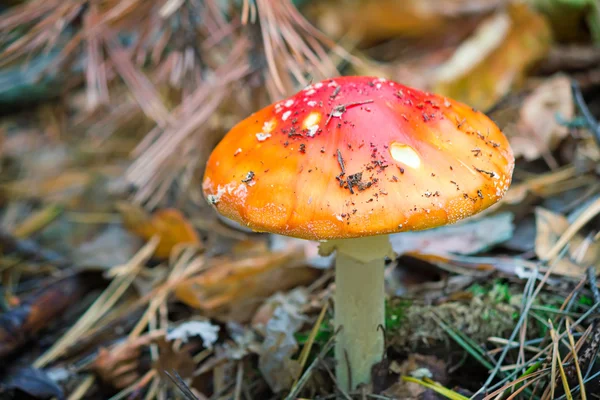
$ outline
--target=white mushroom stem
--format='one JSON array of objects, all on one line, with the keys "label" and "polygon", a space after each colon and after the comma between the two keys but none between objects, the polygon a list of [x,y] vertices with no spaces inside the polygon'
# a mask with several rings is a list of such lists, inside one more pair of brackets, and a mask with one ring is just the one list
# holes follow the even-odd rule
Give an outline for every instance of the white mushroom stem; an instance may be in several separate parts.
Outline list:
[{"label": "white mushroom stem", "polygon": [[322,254],[337,249],[336,262],[335,322],[335,328],[343,327],[336,339],[335,355],[337,382],[343,390],[354,390],[359,384],[370,383],[372,366],[382,360],[384,349],[383,331],[378,326],[385,327],[385,306],[384,269],[385,256],[392,255],[389,239],[387,235],[352,239],[337,240],[321,244]]}]

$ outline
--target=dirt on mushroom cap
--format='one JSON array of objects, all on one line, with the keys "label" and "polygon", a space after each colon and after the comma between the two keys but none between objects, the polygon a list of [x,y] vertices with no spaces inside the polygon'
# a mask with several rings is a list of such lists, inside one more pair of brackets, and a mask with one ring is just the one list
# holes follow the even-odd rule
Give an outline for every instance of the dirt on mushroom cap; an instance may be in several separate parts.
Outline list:
[{"label": "dirt on mushroom cap", "polygon": [[461,103],[436,95],[422,92],[382,78],[366,77],[341,77],[313,84],[291,97],[260,110],[239,123],[227,134],[210,156],[205,173],[203,188],[208,200],[220,213],[253,229],[309,239],[347,238],[429,228],[455,222],[483,210],[501,199],[511,183],[514,158],[507,140],[494,123],[483,114]]}]

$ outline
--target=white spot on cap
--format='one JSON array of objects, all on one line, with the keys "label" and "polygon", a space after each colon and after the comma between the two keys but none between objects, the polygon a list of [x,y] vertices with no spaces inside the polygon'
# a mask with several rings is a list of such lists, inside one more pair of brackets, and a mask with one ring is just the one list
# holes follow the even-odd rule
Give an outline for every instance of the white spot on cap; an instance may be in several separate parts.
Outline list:
[{"label": "white spot on cap", "polygon": [[308,130],[307,135],[310,137],[314,137],[317,132],[319,128],[319,126],[317,125],[312,125],[307,128]]},{"label": "white spot on cap", "polygon": [[317,88],[317,89],[322,87],[323,85],[323,83],[319,82],[313,85],[315,86],[313,87]]},{"label": "white spot on cap", "polygon": [[234,153],[234,156],[236,156],[242,152],[242,148],[238,148]]},{"label": "white spot on cap", "polygon": [[[233,194],[239,198],[244,202],[245,202],[248,192],[248,190],[245,184],[240,184],[233,192]],[[251,183],[254,184],[254,182]]]},{"label": "white spot on cap", "polygon": [[336,82],[332,80],[333,81],[329,82],[327,86],[330,87],[336,87],[339,85]]},{"label": "white spot on cap", "polygon": [[294,100],[290,99],[286,101],[284,105],[287,107],[291,107],[294,103]]},{"label": "white spot on cap", "polygon": [[318,128],[318,124],[321,118],[321,114],[317,112],[311,112],[305,119],[303,123],[303,127],[310,130],[313,126],[317,125],[317,130]]},{"label": "white spot on cap", "polygon": [[263,124],[262,131],[262,132],[267,133],[271,133],[275,127],[276,123],[272,120],[269,121],[267,121]]},{"label": "white spot on cap", "polygon": [[274,121],[270,120],[263,123],[262,132],[256,134],[257,139],[261,142],[266,140],[267,139],[271,136],[270,132],[272,132],[276,125]]},{"label": "white spot on cap", "polygon": [[391,155],[394,160],[414,169],[419,168],[421,163],[421,160],[418,154],[413,148],[408,145],[396,142],[392,142],[390,146],[390,151]]},{"label": "white spot on cap", "polygon": [[288,110],[288,111],[285,112],[282,116],[282,120],[285,121],[288,119],[292,112]]},{"label": "white spot on cap", "polygon": [[309,96],[317,92],[313,89],[311,89],[309,90],[305,93]]},{"label": "white spot on cap", "polygon": [[[218,185],[216,194],[207,196],[207,200],[213,205],[218,203],[223,195],[227,193],[228,194],[232,194],[232,192],[237,195],[237,192],[234,192],[235,186],[235,182],[234,184],[233,182],[226,185]],[[245,200],[245,195],[244,198]]]},{"label": "white spot on cap", "polygon": [[270,137],[271,137],[271,134],[269,133],[257,133],[256,136],[258,141],[262,142],[263,141],[264,141]]},{"label": "white spot on cap", "polygon": [[317,105],[317,102],[315,101],[310,101],[306,104],[308,104],[308,106],[313,107]]}]

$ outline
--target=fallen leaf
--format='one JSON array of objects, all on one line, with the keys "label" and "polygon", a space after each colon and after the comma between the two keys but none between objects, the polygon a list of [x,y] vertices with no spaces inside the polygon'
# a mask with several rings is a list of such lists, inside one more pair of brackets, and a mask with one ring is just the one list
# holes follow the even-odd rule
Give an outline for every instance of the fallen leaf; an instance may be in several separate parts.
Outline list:
[{"label": "fallen leaf", "polygon": [[535,237],[536,235],[535,218],[529,215],[519,221],[516,225],[514,233],[510,239],[503,243],[503,247],[513,251],[524,252],[534,249]]},{"label": "fallen leaf", "polygon": [[188,345],[180,347],[174,345],[163,338],[158,340],[156,344],[158,345],[158,358],[154,363],[154,367],[165,381],[169,380],[166,372],[176,371],[184,380],[192,378],[196,365],[190,353]]},{"label": "fallen leaf", "polygon": [[133,256],[140,247],[139,239],[123,229],[121,225],[111,225],[89,241],[82,244],[73,250],[73,260],[78,265],[83,267],[106,268],[110,268],[114,266],[126,264]]},{"label": "fallen leaf", "polygon": [[155,253],[155,256],[159,258],[168,258],[173,248],[178,245],[185,244],[193,244],[199,246],[203,245],[195,229],[180,211],[176,209],[165,209],[157,211],[151,217],[146,211],[139,207],[126,203],[121,202],[116,205],[123,218],[124,225],[132,232],[144,239],[147,240],[154,236],[158,236],[160,241]]},{"label": "fallen leaf", "polygon": [[558,1],[538,0],[529,0],[529,3],[545,15],[551,23],[555,35],[562,43],[587,41],[590,34],[596,45],[600,44],[600,5],[597,0]]},{"label": "fallen leaf", "polygon": [[102,382],[117,389],[122,389],[127,387],[132,384],[140,378],[140,364],[142,349],[164,335],[164,332],[156,331],[130,341],[123,341],[109,348],[100,348],[96,357],[88,368],[98,376]]},{"label": "fallen leaf", "polygon": [[199,275],[186,280],[175,287],[175,295],[181,301],[192,307],[203,310],[206,316],[213,317],[223,321],[233,321],[241,322],[248,321],[262,302],[276,291],[284,291],[297,286],[309,284],[321,274],[317,269],[297,265],[304,260],[303,248],[295,247],[285,251],[268,253],[262,255],[247,257],[237,260],[232,260],[227,258],[215,259],[211,268]]},{"label": "fallen leaf", "polygon": [[511,238],[514,231],[513,214],[508,212],[502,213],[481,218],[481,217],[466,220],[460,223],[424,231],[406,232],[389,235],[393,250],[400,255],[411,252],[418,252],[424,254],[446,255],[450,253],[467,255],[479,253],[487,250],[494,246]]},{"label": "fallen leaf", "polygon": [[525,99],[520,110],[519,119],[516,124],[506,126],[505,131],[509,138],[515,157],[521,156],[530,161],[535,159],[556,149],[559,144],[569,133],[568,127],[558,123],[557,116],[569,122],[574,116],[574,105],[569,78],[563,75],[557,75],[544,81],[530,94]]},{"label": "fallen leaf", "polygon": [[532,10],[528,5],[512,1],[503,11],[499,11],[484,21],[470,38],[463,42],[456,50],[450,59],[439,67],[432,91],[448,96],[477,108],[486,109],[493,105],[515,85],[519,83],[528,69],[543,58],[549,50],[552,39],[550,29],[544,17]]},{"label": "fallen leaf", "polygon": [[8,398],[23,398],[21,393],[25,393],[35,399],[42,399],[55,398],[60,400],[65,398],[63,391],[60,386],[50,379],[48,375],[44,371],[31,367],[27,367],[16,371],[15,373],[8,377],[7,383],[3,385],[0,391],[1,398],[5,398],[6,392],[16,392],[14,397],[8,394]]},{"label": "fallen leaf", "polygon": [[[554,274],[572,277],[581,277],[585,272],[588,265],[596,265],[600,257],[600,242],[587,241],[582,235],[576,234],[569,242],[569,246],[565,255],[554,264],[552,270]],[[570,225],[568,219],[562,215],[553,212],[543,208],[539,207],[535,209],[536,225],[535,254],[542,259],[553,247],[565,231]],[[583,248],[584,252],[582,256],[578,255]]]},{"label": "fallen leaf", "polygon": [[386,40],[392,37],[399,37],[420,38],[440,36],[440,32],[452,32],[460,20],[464,25],[465,19],[486,13],[504,3],[506,0],[480,0],[476,2],[465,0],[439,2],[441,1],[411,0],[406,1],[386,0],[379,0],[375,2],[366,0],[352,2],[352,7],[341,7],[338,1],[318,1],[309,12],[315,15],[319,27],[329,36],[339,38],[347,34],[352,34],[363,43],[372,43]]},{"label": "fallen leaf", "polygon": [[9,195],[20,198],[35,197],[49,198],[58,201],[68,199],[83,192],[87,186],[91,183],[93,177],[91,173],[82,171],[65,171],[59,175],[46,178],[41,182],[35,179],[27,179],[8,183],[3,186]]},{"label": "fallen leaf", "polygon": [[294,335],[307,321],[307,317],[301,314],[300,307],[308,302],[308,294],[304,288],[298,288],[285,295],[278,293],[266,302],[275,308],[273,315],[265,327],[265,337],[259,355],[259,369],[272,390],[276,393],[281,391],[290,389],[293,383],[300,373],[300,366],[299,362],[290,358],[298,351],[298,344]]}]

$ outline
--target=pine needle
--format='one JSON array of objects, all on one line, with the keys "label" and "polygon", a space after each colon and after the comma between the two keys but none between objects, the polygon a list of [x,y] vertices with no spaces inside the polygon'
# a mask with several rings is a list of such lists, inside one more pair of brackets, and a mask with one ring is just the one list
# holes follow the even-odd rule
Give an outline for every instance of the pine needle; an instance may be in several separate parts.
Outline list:
[{"label": "pine needle", "polygon": [[564,371],[563,364],[559,351],[559,339],[557,334],[554,328],[551,320],[548,320],[550,327],[550,333],[553,343],[552,366],[551,381],[551,398],[554,398],[555,391],[556,369],[557,364],[559,369],[560,374],[567,400],[572,400],[573,398],[570,392],[570,389],[566,375]]},{"label": "pine needle", "polygon": [[98,322],[124,294],[153,253],[160,240],[158,237],[153,237],[127,264],[117,267],[121,272],[109,285],[90,307],[68,331],[49,349],[36,360],[33,364],[36,368],[41,368],[60,357],[69,346],[73,345],[81,336]]},{"label": "pine needle", "polygon": [[[328,308],[329,302],[325,301],[321,311],[309,335],[308,339],[303,348],[301,352],[298,360],[300,364],[300,371],[302,371],[305,365],[313,345],[316,337],[318,333]],[[299,376],[298,377],[292,387],[295,387],[298,382]]]},{"label": "pine needle", "polygon": [[566,324],[566,330],[568,335],[569,341],[571,348],[571,352],[575,366],[579,383],[581,390],[581,400],[587,400],[583,379],[577,353],[577,348],[575,344],[573,336],[571,332],[571,328],[569,323],[567,319]]}]

